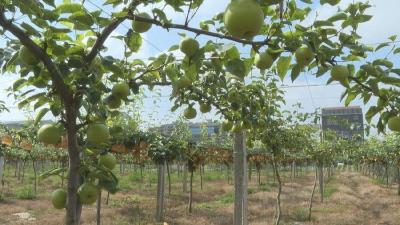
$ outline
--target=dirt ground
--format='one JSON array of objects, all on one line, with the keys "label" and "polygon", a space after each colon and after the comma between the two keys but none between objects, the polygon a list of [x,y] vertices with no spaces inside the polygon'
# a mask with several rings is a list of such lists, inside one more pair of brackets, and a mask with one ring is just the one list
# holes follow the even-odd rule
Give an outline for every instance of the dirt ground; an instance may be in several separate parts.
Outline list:
[{"label": "dirt ground", "polygon": [[[288,176],[284,176],[284,184],[282,196],[282,224],[301,225],[400,225],[400,197],[396,195],[396,187],[387,188],[377,184],[371,179],[354,172],[337,172],[327,183],[324,203],[320,203],[318,188],[316,191],[312,217],[312,221],[306,221],[308,202],[314,180],[313,172],[306,175],[302,174],[292,180]],[[168,185],[166,185],[165,214],[165,223],[171,225],[232,225],[233,209],[233,186],[223,179],[204,180],[203,190],[200,189],[199,181],[195,180],[193,213],[189,214],[187,208],[188,194],[182,194],[182,187],[179,182],[175,182],[172,187],[172,193],[168,194]],[[102,224],[106,225],[143,224],[156,224],[153,219],[155,208],[155,183],[150,187],[143,183],[131,190],[123,190],[111,196],[108,205],[103,204],[102,215]],[[34,200],[19,200],[15,198],[7,198],[0,202],[0,224],[8,225],[21,224],[54,225],[63,224],[65,211],[53,209],[49,200],[49,194],[43,192]],[[272,180],[265,184],[258,186],[255,175],[249,185],[249,225],[273,224],[276,204],[275,198],[277,189]],[[82,217],[82,224],[88,225],[95,224],[95,206],[84,206]],[[46,189],[46,185],[41,185],[41,190]],[[102,194],[104,203],[106,194]]]}]

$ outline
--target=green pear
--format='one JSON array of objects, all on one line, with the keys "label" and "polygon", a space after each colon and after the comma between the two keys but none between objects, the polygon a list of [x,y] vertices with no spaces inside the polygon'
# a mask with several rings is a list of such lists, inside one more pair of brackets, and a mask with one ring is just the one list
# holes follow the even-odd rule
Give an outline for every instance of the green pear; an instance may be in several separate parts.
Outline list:
[{"label": "green pear", "polygon": [[94,146],[99,146],[103,145],[107,143],[110,137],[110,133],[108,128],[105,124],[101,123],[93,123],[88,126],[87,133],[87,142]]},{"label": "green pear", "polygon": [[232,36],[242,39],[242,38],[249,39],[258,34],[264,22],[264,15],[263,10],[258,2],[254,0],[235,0],[230,3],[226,9],[224,15],[224,23],[227,30]]},{"label": "green pear", "polygon": [[263,52],[263,53],[256,54],[254,59],[254,63],[256,67],[263,70],[268,69],[271,67],[274,61],[271,55],[267,52]]},{"label": "green pear", "polygon": [[46,124],[39,128],[37,135],[38,141],[47,144],[53,144],[53,145],[57,144],[60,140],[62,134],[60,128],[55,124]]},{"label": "green pear", "polygon": [[[138,21],[134,20],[132,25],[132,29],[136,32],[138,33],[142,33],[146,32],[150,29],[152,25],[151,23],[143,22]],[[146,13],[139,13],[138,16],[141,17],[151,19],[150,15]]]},{"label": "green pear", "polygon": [[199,49],[199,45],[198,41],[192,38],[185,37],[180,43],[179,47],[181,52],[183,52],[186,56],[191,57],[196,54],[196,53]]},{"label": "green pear", "polygon": [[196,117],[197,113],[195,109],[191,106],[190,106],[184,110],[184,115],[186,119],[194,119]]},{"label": "green pear", "polygon": [[18,54],[19,57],[25,64],[30,65],[37,65],[40,61],[27,47],[23,46],[20,50]]},{"label": "green pear", "polygon": [[388,126],[390,130],[398,132],[400,132],[400,116],[397,116],[389,118],[388,122]]},{"label": "green pear", "polygon": [[117,98],[121,99],[125,99],[129,96],[130,92],[130,89],[128,84],[124,82],[116,84],[115,84],[112,89],[112,95]]},{"label": "green pear", "polygon": [[350,75],[350,73],[347,66],[339,65],[335,65],[331,70],[331,78],[334,80],[338,81],[344,84]]},{"label": "green pear", "polygon": [[303,67],[309,65],[312,61],[314,58],[314,54],[312,50],[308,47],[300,47],[302,48],[298,48],[295,52],[295,55],[296,61],[298,65]]}]

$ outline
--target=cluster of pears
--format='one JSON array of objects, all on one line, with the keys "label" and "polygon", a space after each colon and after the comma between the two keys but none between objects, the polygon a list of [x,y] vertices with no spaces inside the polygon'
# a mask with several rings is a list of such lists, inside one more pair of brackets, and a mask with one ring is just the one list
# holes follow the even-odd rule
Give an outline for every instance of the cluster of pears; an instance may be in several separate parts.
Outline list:
[{"label": "cluster of pears", "polygon": [[122,103],[122,100],[125,100],[130,94],[130,90],[129,85],[125,82],[120,82],[122,83],[118,83],[113,86],[111,95],[107,96],[104,101],[110,109],[116,109],[120,107]]},{"label": "cluster of pears", "polygon": [[[105,124],[101,123],[93,123],[88,126],[86,133],[87,139],[88,144],[95,147],[100,147],[107,143],[110,137],[110,133],[108,128]],[[79,201],[83,204],[93,204],[97,199],[99,189],[97,185],[91,181],[87,181],[80,186],[78,190]],[[41,127],[38,132],[38,140],[47,144],[56,144],[61,136],[60,128],[56,125],[52,124],[48,124]],[[54,208],[59,209],[65,208],[67,200],[67,191],[61,188],[57,189],[52,193],[51,198]],[[98,161],[99,165],[109,169],[109,170],[113,170],[117,164],[117,160],[114,155],[107,153],[98,157]]]},{"label": "cluster of pears", "polygon": [[[89,123],[86,133],[87,137],[87,142],[92,146],[101,146],[107,143],[110,137],[110,133],[108,127],[103,123]],[[47,124],[42,126],[41,126],[37,133],[37,138],[39,142],[50,145],[56,145],[60,140],[63,133],[63,127],[58,124]]]},{"label": "cluster of pears", "polygon": [[[78,189],[78,194],[79,200],[81,204],[89,205],[95,203],[97,199],[98,193],[100,190],[98,186],[94,182],[88,181],[82,184]],[[67,199],[67,190],[60,188],[52,192],[51,197],[52,204],[54,208],[58,209],[62,209],[66,207]],[[108,153],[104,155],[100,155],[98,161],[99,165],[104,167],[110,170],[114,169],[117,163],[117,160],[114,155]]]},{"label": "cluster of pears", "polygon": [[[184,117],[187,119],[193,119],[197,116],[197,112],[195,108],[191,105],[189,105],[184,111]],[[206,113],[210,112],[212,108],[210,104],[205,102],[200,102],[200,106],[199,108],[201,113]]]},{"label": "cluster of pears", "polygon": [[224,121],[221,126],[222,131],[227,132],[239,132],[245,130],[247,130],[252,128],[252,124],[251,123],[246,121],[238,122],[234,123],[230,121]]},{"label": "cluster of pears", "polygon": [[[192,58],[199,50],[200,46],[198,41],[194,39],[189,37],[186,37],[182,39],[179,45],[179,48],[181,52],[185,54],[188,58]],[[185,75],[178,79],[176,83],[176,87],[179,89],[182,89],[190,87],[192,83],[192,79]]]}]

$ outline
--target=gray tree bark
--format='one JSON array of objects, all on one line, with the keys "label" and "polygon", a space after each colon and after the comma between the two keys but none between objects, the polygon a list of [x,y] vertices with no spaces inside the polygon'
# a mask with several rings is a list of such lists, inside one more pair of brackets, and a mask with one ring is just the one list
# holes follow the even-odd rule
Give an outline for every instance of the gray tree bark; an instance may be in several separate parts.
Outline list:
[{"label": "gray tree bark", "polygon": [[319,179],[318,177],[319,183],[319,187],[321,202],[322,203],[324,199],[324,176],[323,167],[324,166],[320,165],[318,167],[318,171]]},{"label": "gray tree bark", "polygon": [[234,225],[247,225],[247,209],[248,205],[247,200],[247,167],[246,139],[244,131],[235,133],[234,158],[234,167],[235,189],[234,216]]},{"label": "gray tree bark", "polygon": [[187,193],[187,176],[188,174],[187,163],[184,163],[183,168],[183,175],[182,182],[183,192],[186,193]]},{"label": "gray tree bark", "polygon": [[309,221],[311,221],[312,211],[313,200],[314,196],[317,183],[318,175],[318,171],[316,167],[315,170],[315,174],[314,183],[310,199],[309,208],[308,222]]},{"label": "gray tree bark", "polygon": [[3,185],[3,176],[5,165],[5,160],[3,156],[0,156],[0,184]]},{"label": "gray tree bark", "polygon": [[165,164],[159,164],[158,167],[158,174],[157,193],[157,200],[156,211],[156,215],[155,217],[157,222],[162,222],[163,218],[164,200],[164,193],[165,187],[164,189],[165,183]]}]

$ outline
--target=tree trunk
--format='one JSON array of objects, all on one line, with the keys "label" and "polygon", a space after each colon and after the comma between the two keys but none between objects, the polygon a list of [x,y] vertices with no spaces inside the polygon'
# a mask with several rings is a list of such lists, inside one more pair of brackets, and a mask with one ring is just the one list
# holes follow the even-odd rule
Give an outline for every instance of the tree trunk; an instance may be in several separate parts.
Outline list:
[{"label": "tree trunk", "polygon": [[252,165],[249,161],[248,166],[248,179],[251,184],[252,176]]},{"label": "tree trunk", "polygon": [[69,165],[68,190],[68,195],[66,211],[66,225],[79,225],[80,218],[82,206],[78,199],[77,191],[79,187],[80,183],[80,176],[79,172],[80,164],[80,157],[78,148],[77,137],[77,130],[76,125],[77,113],[74,106],[69,105],[67,108],[67,131],[68,141]]},{"label": "tree trunk", "polygon": [[319,178],[318,177],[319,182],[320,199],[321,198],[320,200],[322,204],[323,203],[324,197],[324,180],[323,167],[324,166],[320,165],[318,167],[319,172],[318,170]]},{"label": "tree trunk", "polygon": [[201,168],[205,166],[200,165],[200,169],[199,167],[200,171],[199,169],[200,173],[200,185],[202,191],[203,189],[203,174],[204,170]]},{"label": "tree trunk", "polygon": [[164,200],[164,195],[165,177],[165,164],[159,164],[158,167],[158,174],[157,193],[156,217],[156,221],[158,222],[162,222],[163,218]]},{"label": "tree trunk", "polygon": [[28,160],[24,159],[22,167],[22,175],[21,182],[23,183],[24,182],[25,172],[26,161]]},{"label": "tree trunk", "polygon": [[190,181],[189,200],[189,213],[192,213],[192,209],[193,195],[193,178],[194,172],[195,171],[191,170]]},{"label": "tree trunk", "polygon": [[386,185],[387,189],[389,186],[389,175],[388,166],[386,163],[385,167],[385,171]]},{"label": "tree trunk", "polygon": [[400,168],[398,165],[397,168],[397,176],[398,190],[398,194],[400,197]]},{"label": "tree trunk", "polygon": [[187,167],[187,163],[184,163],[183,170],[183,176],[182,180],[183,190],[184,193],[187,193],[187,172],[188,174]]},{"label": "tree trunk", "polygon": [[171,180],[170,167],[168,162],[166,162],[167,173],[168,181],[168,194],[171,195]]},{"label": "tree trunk", "polygon": [[277,203],[277,211],[276,216],[275,225],[279,225],[280,224],[281,216],[281,201],[280,197],[282,190],[282,184],[279,172],[277,166],[277,165],[274,155],[273,158],[273,167],[276,178],[278,182],[278,191],[276,199]]},{"label": "tree trunk", "polygon": [[227,169],[227,179],[229,185],[230,183],[230,168],[229,164],[226,165]]},{"label": "tree trunk", "polygon": [[308,222],[309,221],[311,221],[311,217],[312,211],[313,200],[314,196],[317,183],[318,175],[318,171],[316,167],[315,169],[315,174],[314,183],[310,199],[309,208]]},{"label": "tree trunk", "polygon": [[247,162],[245,132],[236,132],[235,135],[234,158],[234,163],[235,191],[234,214],[234,225],[247,225],[247,178],[246,174],[247,170]]},{"label": "tree trunk", "polygon": [[3,156],[0,156],[0,183],[3,187],[4,184],[3,179],[4,170],[5,166],[5,160]]},{"label": "tree trunk", "polygon": [[37,173],[36,164],[34,160],[32,158],[32,163],[34,175],[34,192],[36,196],[37,193]]},{"label": "tree trunk", "polygon": [[97,225],[101,225],[101,204],[102,198],[101,200],[102,192],[101,190],[98,191],[97,202],[96,218]]}]

